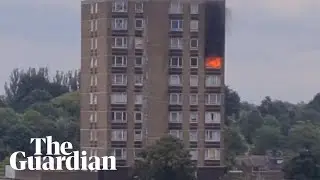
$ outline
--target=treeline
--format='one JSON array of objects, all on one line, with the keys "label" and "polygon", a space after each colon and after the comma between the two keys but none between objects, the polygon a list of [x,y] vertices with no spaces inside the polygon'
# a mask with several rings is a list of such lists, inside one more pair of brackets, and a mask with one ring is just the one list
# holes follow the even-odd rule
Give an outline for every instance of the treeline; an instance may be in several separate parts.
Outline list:
[{"label": "treeline", "polygon": [[268,151],[273,151],[282,152],[284,157],[291,158],[296,155],[303,149],[309,149],[315,153],[319,153],[320,147],[320,96],[318,93],[310,102],[304,103],[294,104],[277,100],[273,100],[269,97],[266,97],[258,106],[244,102],[240,103],[239,111],[234,114],[229,114],[229,127],[233,133],[237,132],[238,136],[236,140],[232,138],[230,151],[238,155],[245,153],[259,155],[263,155]]},{"label": "treeline", "polygon": [[[79,71],[70,71],[66,73],[58,71],[51,77],[47,68],[41,68],[39,69],[31,68],[26,71],[15,69],[10,76],[9,80],[5,86],[5,93],[0,99],[0,161],[14,151],[21,150],[26,151],[31,154],[33,150],[29,143],[29,137],[42,137],[48,135],[52,135],[56,140],[63,141],[71,141],[75,146],[79,144],[79,118],[80,114],[79,99]],[[301,149],[306,148],[313,152],[320,161],[320,96],[318,93],[310,102],[295,104],[273,99],[269,97],[264,98],[258,106],[247,102],[242,102],[240,97],[237,92],[227,87],[226,92],[226,113],[228,117],[225,123],[225,148],[227,151],[228,165],[232,166],[234,161],[234,157],[238,155],[249,154],[262,155],[269,151],[274,151],[281,152],[286,158],[290,159],[299,153]]]},{"label": "treeline", "polygon": [[5,85],[5,94],[0,99],[0,161],[15,151],[19,150],[24,151],[28,154],[33,154],[35,148],[29,144],[30,137],[42,137],[50,135],[61,142],[67,140],[72,142],[76,147],[79,143],[79,120],[80,112],[78,88],[79,90],[79,71],[70,71],[66,73],[58,71],[51,77],[48,68],[30,68],[27,70],[14,69],[11,74],[8,81]]}]

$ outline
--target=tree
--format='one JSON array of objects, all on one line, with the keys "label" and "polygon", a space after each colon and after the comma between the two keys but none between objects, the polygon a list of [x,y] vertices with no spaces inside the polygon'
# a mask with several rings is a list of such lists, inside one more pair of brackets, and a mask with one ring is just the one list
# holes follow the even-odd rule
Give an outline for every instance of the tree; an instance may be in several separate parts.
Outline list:
[{"label": "tree", "polygon": [[272,115],[278,119],[281,115],[286,115],[291,117],[289,118],[293,118],[295,115],[294,113],[296,106],[290,103],[281,101],[279,100],[272,100],[271,97],[267,96],[263,101],[262,99],[261,105],[257,107],[260,112],[262,116],[269,115],[267,114]]},{"label": "tree", "polygon": [[303,151],[299,154],[299,155],[295,157],[286,164],[283,170],[287,179],[298,180],[319,180],[320,178],[320,167],[319,162],[312,153],[311,151],[307,150]]},{"label": "tree", "polygon": [[6,96],[0,95],[0,108],[2,108],[7,107],[7,103],[5,97]]},{"label": "tree", "polygon": [[235,116],[237,118],[239,117],[240,107],[240,98],[237,92],[231,89],[227,86],[225,90],[226,96],[226,115],[229,116]]},{"label": "tree", "polygon": [[79,92],[70,92],[72,93],[67,93],[60,96],[51,100],[51,102],[56,108],[60,108],[64,110],[70,116],[80,118],[80,96]]},{"label": "tree", "polygon": [[260,112],[256,110],[255,110],[251,112],[246,116],[242,117],[240,120],[240,127],[241,131],[249,144],[252,144],[253,136],[256,130],[260,128],[264,122],[263,118],[261,116]]},{"label": "tree", "polygon": [[248,148],[245,140],[242,136],[240,132],[236,127],[232,126],[228,127],[225,127],[224,134],[224,146],[226,151],[225,154],[226,152],[225,158],[226,156],[226,164],[230,169],[235,163],[235,157],[238,155],[240,155],[246,152]]},{"label": "tree", "polygon": [[299,122],[299,124],[297,124],[293,125],[291,129],[287,138],[288,147],[296,151],[298,151],[303,148],[312,149],[320,146],[320,126],[317,124],[312,123],[307,121],[308,122]]},{"label": "tree", "polygon": [[49,72],[47,67],[38,69],[34,68],[30,68],[26,71],[18,69],[14,69],[11,74],[9,81],[5,85],[5,91],[6,103],[15,110],[19,112],[22,112],[31,105],[37,102],[47,101],[53,97],[57,97],[63,94],[71,91],[75,91],[79,89],[79,71],[70,71],[65,74],[61,72],[57,72],[55,76],[52,81],[49,77]]},{"label": "tree", "polygon": [[147,180],[151,179],[156,180],[195,180],[195,167],[190,159],[190,155],[188,151],[184,147],[183,143],[178,139],[171,137],[164,137],[159,140],[153,145],[145,149],[140,155],[141,159],[135,163],[135,168],[133,177],[137,177],[141,180]]},{"label": "tree", "polygon": [[277,128],[281,127],[280,126],[280,123],[279,122],[274,116],[270,115],[266,115],[263,119],[264,119],[264,123],[263,125],[271,126]]},{"label": "tree", "polygon": [[319,93],[317,94],[316,94],[312,100],[307,104],[307,107],[315,110],[319,112],[320,110],[320,93]]},{"label": "tree", "polygon": [[254,154],[263,155],[268,151],[266,150],[271,150],[280,149],[282,146],[283,138],[280,131],[280,128],[275,127],[266,125],[265,125],[260,128],[256,130],[253,141],[254,143],[254,147],[253,152]]}]

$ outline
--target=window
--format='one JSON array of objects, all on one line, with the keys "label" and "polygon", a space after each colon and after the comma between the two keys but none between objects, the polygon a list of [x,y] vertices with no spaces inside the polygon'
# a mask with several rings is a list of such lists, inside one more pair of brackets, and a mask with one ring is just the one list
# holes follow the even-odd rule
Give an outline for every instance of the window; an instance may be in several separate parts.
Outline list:
[{"label": "window", "polygon": [[127,155],[126,149],[122,148],[117,149],[119,148],[115,149],[111,149],[111,153],[110,154],[111,156],[115,156],[116,159],[120,159],[122,160],[126,159]]},{"label": "window", "polygon": [[179,139],[183,139],[183,132],[180,130],[170,130],[169,133],[170,135]]},{"label": "window", "polygon": [[97,154],[98,154],[96,149],[91,149],[90,152],[90,156],[97,156]]},{"label": "window", "polygon": [[98,98],[97,95],[94,95],[93,98],[93,104],[95,104],[95,105],[99,103],[97,103],[98,99],[97,101]]},{"label": "window", "polygon": [[112,25],[112,29],[115,30],[127,30],[128,23],[128,19],[124,18],[115,18],[114,20],[113,18]]},{"label": "window", "polygon": [[135,130],[134,133],[134,141],[141,141],[142,139],[143,133],[142,135],[142,130]]},{"label": "window", "polygon": [[192,149],[188,152],[190,152],[191,160],[197,160],[198,158],[198,150],[196,149]]},{"label": "window", "polygon": [[90,13],[93,14],[98,13],[98,3],[94,3],[90,4]]},{"label": "window", "polygon": [[127,48],[127,38],[125,37],[113,37],[112,40],[112,48]]},{"label": "window", "polygon": [[182,49],[183,48],[182,43],[182,38],[171,38],[170,41],[170,48],[173,49]]},{"label": "window", "polygon": [[178,93],[171,93],[170,96],[170,104],[173,105],[181,105],[182,103],[182,95]]},{"label": "window", "polygon": [[171,31],[183,31],[183,20],[170,20]]},{"label": "window", "polygon": [[142,86],[143,84],[143,75],[141,74],[136,74],[135,77],[134,85],[137,86]]},{"label": "window", "polygon": [[112,67],[126,67],[127,65],[127,56],[112,56]]},{"label": "window", "polygon": [[143,60],[143,56],[136,56],[135,59],[135,67],[141,67],[143,63],[144,59]]},{"label": "window", "polygon": [[211,148],[209,149],[205,149],[205,160],[220,160],[220,150],[218,149]]},{"label": "window", "polygon": [[183,8],[182,4],[181,4],[178,2],[171,2],[170,4],[169,13],[172,14],[181,14],[183,10]]},{"label": "window", "polygon": [[182,122],[182,112],[178,112],[176,111],[174,112],[170,112],[169,115],[169,121],[175,123],[176,123]]},{"label": "window", "polygon": [[221,95],[219,94],[206,94],[205,97],[205,101],[206,105],[220,105],[221,103]]},{"label": "window", "polygon": [[137,148],[135,149],[134,150],[134,158],[136,159],[141,158],[141,155],[142,149],[138,148],[140,149]]},{"label": "window", "polygon": [[92,114],[91,112],[89,119],[90,123],[96,123],[97,121],[97,112],[93,112]]},{"label": "window", "polygon": [[112,85],[127,85],[127,75],[123,74],[112,74]]},{"label": "window", "polygon": [[169,78],[169,85],[172,86],[181,86],[182,84],[181,80],[181,76],[179,75],[170,75]]},{"label": "window", "polygon": [[144,20],[142,19],[136,19],[135,22],[135,29],[138,30],[142,30],[144,27]]},{"label": "window", "polygon": [[98,83],[98,79],[97,75],[91,75],[90,85],[93,86],[97,86]]},{"label": "window", "polygon": [[205,133],[205,141],[218,142],[220,142],[220,131],[212,130],[206,130]]},{"label": "window", "polygon": [[138,13],[143,13],[144,9],[143,2],[136,2],[135,5],[135,12]]},{"label": "window", "polygon": [[144,38],[139,37],[135,37],[135,49],[143,49],[143,44],[144,46],[143,39]]},{"label": "window", "polygon": [[111,104],[126,104],[127,102],[127,94],[125,93],[113,93],[111,96]]},{"label": "window", "polygon": [[90,141],[97,141],[97,130],[92,130],[91,128],[90,133]]},{"label": "window", "polygon": [[92,105],[96,105],[97,103],[97,95],[96,95],[92,93],[90,93],[90,104]]},{"label": "window", "polygon": [[172,57],[170,57],[170,67],[173,68],[182,68],[182,57],[174,56]]},{"label": "window", "polygon": [[113,2],[112,5],[112,12],[127,12],[128,8],[127,2],[123,1],[115,1],[117,2]]},{"label": "window", "polygon": [[91,50],[96,49],[97,49],[98,43],[98,39],[96,38],[91,38],[90,41],[91,46]]},{"label": "window", "polygon": [[193,32],[198,32],[199,27],[198,23],[199,25],[199,21],[197,20],[191,20],[190,23],[190,31]]},{"label": "window", "polygon": [[199,4],[192,3],[190,6],[190,13],[193,14],[198,14],[199,12]]},{"label": "window", "polygon": [[198,49],[198,39],[191,39],[190,42],[190,49]]},{"label": "window", "polygon": [[127,132],[126,130],[122,130],[116,129],[118,130],[112,130],[111,133],[111,140],[114,141],[126,141],[127,139]]},{"label": "window", "polygon": [[193,68],[198,68],[198,57],[193,56],[195,57],[190,57],[190,67]]},{"label": "window", "polygon": [[190,97],[189,101],[190,105],[198,105],[198,94],[190,94],[190,96],[188,97]]},{"label": "window", "polygon": [[205,81],[206,88],[207,87],[216,87],[221,85],[221,80],[220,76],[216,75],[207,75]]},{"label": "window", "polygon": [[143,98],[142,94],[136,94],[135,97],[135,104],[142,104],[143,100]]},{"label": "window", "polygon": [[90,68],[94,68],[98,66],[98,62],[96,58],[91,58],[90,64]]},{"label": "window", "polygon": [[191,111],[190,114],[190,123],[197,123],[198,121],[198,116],[199,116],[198,112]]},{"label": "window", "polygon": [[190,86],[193,87],[198,87],[198,75],[190,75]]},{"label": "window", "polygon": [[135,112],[134,116],[135,114],[134,118],[135,116],[135,121],[137,122],[141,122],[143,117],[142,114],[142,112]]},{"label": "window", "polygon": [[198,141],[198,132],[196,131],[189,131],[189,141],[194,142]]},{"label": "window", "polygon": [[96,20],[90,20],[90,31],[97,31],[98,27],[98,21]]},{"label": "window", "polygon": [[112,111],[111,114],[111,121],[116,122],[125,122],[127,120],[127,116],[126,112],[122,111]]},{"label": "window", "polygon": [[220,123],[221,121],[221,117],[220,112],[205,112],[205,123]]}]

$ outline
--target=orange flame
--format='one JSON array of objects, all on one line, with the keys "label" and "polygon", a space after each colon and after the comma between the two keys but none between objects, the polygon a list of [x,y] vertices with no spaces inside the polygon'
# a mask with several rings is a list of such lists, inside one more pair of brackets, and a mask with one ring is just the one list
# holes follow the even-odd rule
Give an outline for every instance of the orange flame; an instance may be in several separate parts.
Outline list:
[{"label": "orange flame", "polygon": [[206,67],[210,68],[219,69],[221,68],[222,64],[222,58],[220,57],[207,57],[206,60]]}]

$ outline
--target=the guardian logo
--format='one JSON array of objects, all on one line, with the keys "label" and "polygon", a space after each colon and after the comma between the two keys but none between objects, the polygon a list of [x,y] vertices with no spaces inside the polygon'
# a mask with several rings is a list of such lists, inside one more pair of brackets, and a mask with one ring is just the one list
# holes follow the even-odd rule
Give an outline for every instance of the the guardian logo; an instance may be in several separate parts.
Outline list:
[{"label": "the guardian logo", "polygon": [[[91,171],[104,170],[116,170],[116,158],[113,156],[107,156],[101,157],[93,156],[87,157],[87,151],[78,152],[80,151],[72,151],[74,146],[69,142],[64,142],[61,144],[55,141],[53,143],[51,135],[45,138],[30,138],[30,144],[35,143],[35,152],[34,156],[26,157],[26,153],[22,151],[14,152],[10,157],[10,166],[15,170],[52,170],[50,171],[59,170],[72,170],[70,171],[79,170],[87,170]],[[43,148],[42,145],[46,145],[47,152],[44,154],[41,152]],[[18,160],[20,156],[25,160]],[[54,147],[54,152],[52,151]],[[65,166],[65,169],[62,167]]]}]

